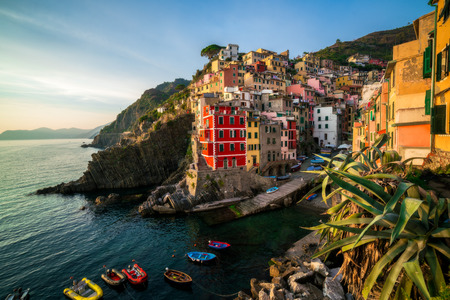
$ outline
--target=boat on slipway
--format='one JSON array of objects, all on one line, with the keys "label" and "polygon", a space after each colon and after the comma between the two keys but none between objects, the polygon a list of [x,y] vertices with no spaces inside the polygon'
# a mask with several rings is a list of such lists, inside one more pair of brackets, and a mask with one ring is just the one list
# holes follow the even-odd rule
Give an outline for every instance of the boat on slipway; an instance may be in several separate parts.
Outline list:
[{"label": "boat on slipway", "polygon": [[270,189],[266,190],[266,194],[267,193],[270,194],[268,193],[273,193],[279,190],[278,187],[271,187],[273,188],[268,188]]}]

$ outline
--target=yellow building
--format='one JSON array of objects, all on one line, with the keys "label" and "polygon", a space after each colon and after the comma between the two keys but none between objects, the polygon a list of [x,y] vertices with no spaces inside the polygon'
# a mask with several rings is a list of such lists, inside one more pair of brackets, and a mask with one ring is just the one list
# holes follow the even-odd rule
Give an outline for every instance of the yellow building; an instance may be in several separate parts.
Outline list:
[{"label": "yellow building", "polygon": [[[389,61],[386,71],[385,78],[389,80],[389,92],[387,104],[389,104],[388,119],[388,134],[391,138],[389,146],[400,154],[403,160],[413,157],[426,157],[430,151],[430,111],[425,109],[426,95],[431,86],[431,80],[423,77],[423,57],[429,42],[428,34],[434,29],[434,12],[431,12],[414,21],[414,28],[416,36],[416,40],[401,44],[393,47],[393,61]],[[415,160],[414,164],[422,164],[423,160]]]},{"label": "yellow building", "polygon": [[247,171],[253,170],[255,169],[259,170],[260,158],[260,150],[261,150],[259,129],[260,127],[260,120],[257,116],[253,116],[253,112],[247,112],[247,167]]},{"label": "yellow building", "polygon": [[337,78],[336,79],[336,87],[338,87],[347,86],[352,84],[352,80],[351,77],[346,75],[347,76],[341,76]]},{"label": "yellow building", "polygon": [[266,64],[267,70],[277,73],[287,74],[286,73],[286,68],[283,62],[283,58],[277,55],[273,55],[273,54],[269,56],[268,56],[262,60]]},{"label": "yellow building", "polygon": [[[434,0],[430,3],[437,5],[436,14],[436,20],[434,33],[435,42],[435,46],[430,45],[427,49],[423,59],[428,63],[424,68],[424,76],[430,76],[433,83],[429,93],[427,93],[426,104],[428,107],[431,103],[432,123],[431,127],[432,139],[432,148],[444,151],[450,151],[450,78],[449,74],[450,68],[450,55],[449,51],[450,45],[450,8],[449,1],[441,0]],[[433,59],[429,59],[430,55],[433,55]],[[430,68],[430,61],[433,66]],[[432,51],[433,47],[436,51]]]},{"label": "yellow building", "polygon": [[[255,63],[265,58],[271,54],[267,53],[263,53],[255,51],[251,51],[249,52],[243,56],[242,60],[245,66],[246,65],[250,65]],[[258,50],[260,50],[259,48]]]},{"label": "yellow building", "polygon": [[211,73],[216,73],[224,68],[226,63],[224,60],[216,59],[211,62]]}]

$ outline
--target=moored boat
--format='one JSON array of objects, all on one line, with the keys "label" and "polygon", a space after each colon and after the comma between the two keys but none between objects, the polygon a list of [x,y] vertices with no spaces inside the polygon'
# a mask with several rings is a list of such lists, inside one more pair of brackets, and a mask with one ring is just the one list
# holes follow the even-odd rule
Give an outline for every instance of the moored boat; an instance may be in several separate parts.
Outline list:
[{"label": "moored boat", "polygon": [[273,193],[277,191],[278,191],[278,187],[271,187],[273,188],[268,188],[270,189],[266,190],[266,193]]},{"label": "moored boat", "polygon": [[188,255],[187,256],[194,262],[204,263],[209,262],[215,259],[216,257],[217,256],[211,253],[201,252],[190,252],[186,254]]},{"label": "moored boat", "polygon": [[122,272],[126,277],[131,284],[137,285],[142,284],[146,282],[148,278],[147,273],[136,263],[132,266],[134,267],[128,266],[128,268],[122,270]]},{"label": "moored boat", "polygon": [[307,197],[306,198],[307,201],[310,201],[316,198],[317,196],[318,198],[318,194],[314,194],[316,193],[312,194]]},{"label": "moored boat", "polygon": [[119,286],[126,282],[127,279],[123,273],[113,268],[113,269],[109,270],[111,269],[106,270],[106,273],[102,274],[101,277],[106,283],[112,286]]},{"label": "moored boat", "polygon": [[208,245],[209,247],[214,249],[219,250],[225,249],[231,246],[229,243],[217,241],[209,241]]},{"label": "moored boat", "polygon": [[101,299],[103,295],[103,292],[100,286],[91,281],[84,277],[80,282],[74,281],[72,286],[71,288],[67,288],[63,290],[64,295],[71,299],[78,300],[92,300]]},{"label": "moored boat", "polygon": [[192,282],[192,278],[187,274],[183,272],[176,270],[166,268],[166,270],[164,274],[165,279],[167,282],[175,287],[182,288],[188,288],[191,286]]},{"label": "moored boat", "polygon": [[277,179],[276,177],[277,181],[281,181],[290,179],[290,175],[288,174],[289,175],[278,176]]},{"label": "moored boat", "polygon": [[22,291],[22,288],[18,288],[13,290],[13,294],[8,294],[8,296],[4,299],[7,300],[25,300],[29,299],[29,296],[30,288],[29,288],[24,291]]}]

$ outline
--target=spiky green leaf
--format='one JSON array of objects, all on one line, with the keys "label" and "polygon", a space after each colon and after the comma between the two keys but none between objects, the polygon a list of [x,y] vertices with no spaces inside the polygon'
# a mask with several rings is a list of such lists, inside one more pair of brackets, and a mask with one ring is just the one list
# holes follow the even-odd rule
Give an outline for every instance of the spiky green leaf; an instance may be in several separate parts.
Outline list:
[{"label": "spiky green leaf", "polygon": [[402,232],[411,216],[416,212],[423,200],[412,198],[407,197],[402,201],[399,217],[399,219],[392,233],[390,244],[391,242],[391,245],[401,232]]},{"label": "spiky green leaf", "polygon": [[425,283],[424,277],[417,258],[413,260],[408,262],[403,263],[403,267],[405,270],[408,276],[414,283],[417,287],[421,293],[424,298],[428,299],[432,298],[429,292]]}]

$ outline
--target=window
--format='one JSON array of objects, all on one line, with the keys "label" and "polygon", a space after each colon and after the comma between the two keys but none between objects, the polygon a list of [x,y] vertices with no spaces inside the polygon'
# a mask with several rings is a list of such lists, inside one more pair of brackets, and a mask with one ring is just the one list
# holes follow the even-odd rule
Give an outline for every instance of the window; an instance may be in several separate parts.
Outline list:
[{"label": "window", "polygon": [[219,133],[219,138],[223,138],[224,137],[224,133],[223,130],[220,130]]},{"label": "window", "polygon": [[425,50],[423,54],[423,78],[429,78],[431,77],[432,63],[432,49],[431,40],[429,40],[429,45]]},{"label": "window", "polygon": [[241,130],[240,133],[240,137],[241,137],[245,138],[246,134],[246,131],[245,130]]},{"label": "window", "polygon": [[425,115],[430,115],[431,109],[431,90],[427,90],[426,92],[425,99]]},{"label": "window", "polygon": [[257,122],[254,122],[254,127],[257,127]]},{"label": "window", "polygon": [[223,144],[219,144],[219,152],[223,152],[224,150],[224,145]]},{"label": "window", "polygon": [[235,145],[234,144],[230,144],[230,151],[235,151]]},{"label": "window", "polygon": [[325,116],[325,120],[328,121],[329,119],[329,117],[327,116]]},{"label": "window", "polygon": [[447,45],[445,49],[437,55],[436,62],[436,80],[439,81],[448,76],[449,72],[449,65],[450,61],[449,56],[449,45]]},{"label": "window", "polygon": [[219,117],[219,125],[223,125],[223,117]]},{"label": "window", "polygon": [[240,120],[240,124],[243,125],[245,124],[244,120],[245,119],[241,117]]},{"label": "window", "polygon": [[232,138],[236,137],[235,132],[232,130],[229,131],[230,137],[231,138]]},{"label": "window", "polygon": [[269,150],[268,155],[268,161],[272,160],[271,159],[271,153]]},{"label": "window", "polygon": [[245,150],[245,145],[246,144],[242,143],[240,145],[240,150],[243,151]]},{"label": "window", "polygon": [[446,132],[446,105],[436,105],[433,109],[431,125],[431,133],[436,134],[445,134]]},{"label": "window", "polygon": [[328,124],[325,124],[325,128],[328,128]]},{"label": "window", "polygon": [[252,136],[251,132],[248,132],[248,139],[251,139],[252,137]]},{"label": "window", "polygon": [[443,17],[443,22],[444,24],[449,17],[450,15],[450,1],[448,0],[446,0],[445,3],[445,4],[439,16],[439,22]]},{"label": "window", "polygon": [[267,144],[270,144],[270,138],[267,138]]},{"label": "window", "polygon": [[258,137],[258,133],[256,131],[254,134],[254,138],[257,139]]},{"label": "window", "polygon": [[234,125],[234,117],[230,117],[230,125]]},{"label": "window", "polygon": [[318,117],[318,121],[321,121],[321,117]]},{"label": "window", "polygon": [[317,113],[320,113],[320,109],[317,109]]},{"label": "window", "polygon": [[273,145],[274,144],[276,144],[276,139],[274,137],[272,140]]},{"label": "window", "polygon": [[325,133],[324,136],[324,140],[327,140],[327,133]]},{"label": "window", "polygon": [[273,134],[274,133],[276,133],[276,128],[274,126],[272,129]]},{"label": "window", "polygon": [[321,129],[321,124],[319,124],[318,127],[318,129]]},{"label": "window", "polygon": [[248,122],[248,127],[251,127],[251,122]]}]

